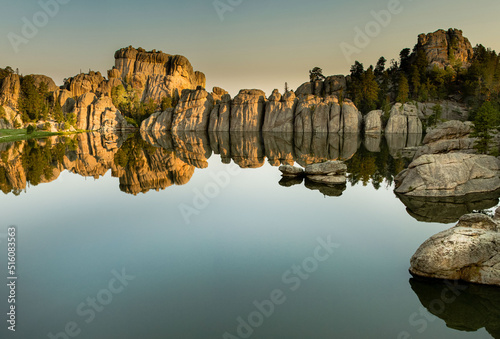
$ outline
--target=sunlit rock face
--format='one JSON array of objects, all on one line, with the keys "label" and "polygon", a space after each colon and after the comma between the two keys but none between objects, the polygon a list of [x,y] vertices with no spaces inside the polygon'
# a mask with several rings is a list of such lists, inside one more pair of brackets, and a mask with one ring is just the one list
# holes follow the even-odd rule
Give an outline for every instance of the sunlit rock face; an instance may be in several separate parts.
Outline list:
[{"label": "sunlit rock face", "polygon": [[164,97],[169,96],[179,98],[183,89],[196,89],[198,86],[205,87],[206,78],[204,74],[200,72],[194,71],[192,66],[188,59],[183,56],[166,54],[155,50],[148,52],[142,49],[136,49],[130,46],[119,50],[115,54],[115,67],[110,74],[129,84],[141,93],[141,99],[145,101],[152,99],[158,102]]},{"label": "sunlit rock face", "polygon": [[230,132],[258,132],[261,130],[263,122],[265,105],[267,100],[264,92],[260,90],[251,89],[253,90],[241,90],[237,96],[232,101],[230,120]]},{"label": "sunlit rock face", "polygon": [[295,94],[290,91],[286,93],[282,96],[278,90],[274,90],[266,104],[263,127],[262,132],[268,132],[291,133],[294,129],[294,114],[297,101]]},{"label": "sunlit rock face", "polygon": [[468,214],[463,216],[455,227],[437,234],[425,241],[411,258],[410,272],[415,275],[432,278],[455,280],[461,280],[475,283],[500,286],[500,248],[498,244],[500,240],[500,226],[497,219],[493,219],[483,214]]},{"label": "sunlit rock face", "polygon": [[76,117],[76,128],[82,130],[93,131],[98,130],[105,133],[117,130],[129,128],[131,127],[120,112],[115,107],[110,97],[98,97],[94,94],[89,92],[79,97],[73,111]]},{"label": "sunlit rock face", "polygon": [[175,108],[173,112],[172,125],[172,131],[207,131],[212,110],[214,106],[213,96],[203,89],[199,89],[195,90],[184,90],[178,105]]},{"label": "sunlit rock face", "polygon": [[9,74],[2,82],[0,89],[0,101],[3,105],[10,106],[14,108],[18,108],[18,99],[19,101],[21,87],[20,76],[16,74]]},{"label": "sunlit rock face", "polygon": [[431,68],[435,66],[442,68],[458,63],[463,66],[468,66],[473,56],[473,49],[471,44],[468,39],[463,36],[463,31],[456,29],[451,29],[447,31],[441,30],[432,33],[419,35],[417,44],[415,47],[416,50],[422,50],[426,56]]}]

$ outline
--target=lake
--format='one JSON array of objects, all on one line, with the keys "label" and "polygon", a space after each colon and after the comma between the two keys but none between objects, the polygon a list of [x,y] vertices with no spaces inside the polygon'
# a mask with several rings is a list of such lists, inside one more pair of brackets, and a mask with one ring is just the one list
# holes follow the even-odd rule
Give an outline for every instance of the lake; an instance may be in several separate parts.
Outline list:
[{"label": "lake", "polygon": [[[477,196],[467,200],[428,201],[395,196],[393,177],[408,165],[421,136],[365,137],[357,135],[265,134],[168,134],[102,135],[98,133],[0,144],[0,202],[2,218],[0,249],[7,253],[7,226],[16,225],[17,261],[16,338],[163,338],[500,338],[500,292],[498,288],[414,279],[408,272],[410,257],[427,238],[452,226],[463,213],[496,208],[499,196]],[[327,186],[295,179],[282,179],[279,164],[305,165],[332,159],[345,160],[348,167],[348,185]],[[9,312],[7,301],[8,287],[4,283],[0,289],[3,314]],[[7,260],[1,265],[0,274],[7,278]],[[0,332],[4,338],[9,332],[4,319]]]}]

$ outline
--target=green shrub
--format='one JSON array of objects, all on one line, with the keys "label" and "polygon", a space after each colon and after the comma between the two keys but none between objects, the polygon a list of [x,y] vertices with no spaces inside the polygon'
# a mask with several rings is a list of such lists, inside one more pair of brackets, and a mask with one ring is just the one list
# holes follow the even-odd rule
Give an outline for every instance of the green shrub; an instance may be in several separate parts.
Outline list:
[{"label": "green shrub", "polygon": [[36,131],[36,127],[33,125],[29,125],[27,128],[27,133],[30,134],[31,134]]}]

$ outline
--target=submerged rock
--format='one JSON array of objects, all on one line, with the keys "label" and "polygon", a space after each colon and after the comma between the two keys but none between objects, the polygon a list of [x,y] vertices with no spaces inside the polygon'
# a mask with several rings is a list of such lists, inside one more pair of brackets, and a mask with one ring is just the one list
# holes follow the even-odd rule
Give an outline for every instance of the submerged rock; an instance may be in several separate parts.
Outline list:
[{"label": "submerged rock", "polygon": [[462,280],[475,283],[500,286],[500,229],[498,221],[482,214],[468,214],[463,216],[455,227],[437,234],[424,242],[412,257],[410,271],[414,275],[432,278],[455,280]]}]

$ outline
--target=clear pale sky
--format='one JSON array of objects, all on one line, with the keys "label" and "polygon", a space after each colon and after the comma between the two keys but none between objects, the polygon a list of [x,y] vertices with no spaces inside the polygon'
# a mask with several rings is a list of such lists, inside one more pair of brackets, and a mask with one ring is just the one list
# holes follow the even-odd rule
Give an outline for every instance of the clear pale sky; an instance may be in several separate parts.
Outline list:
[{"label": "clear pale sky", "polygon": [[[432,32],[438,29],[461,28],[474,46],[479,43],[500,51],[499,30],[500,1],[496,0],[418,0],[400,0],[400,13],[391,15],[390,23],[381,29],[358,54],[354,54],[348,61],[342,52],[341,43],[354,44],[356,26],[364,31],[367,24],[375,20],[371,13],[387,9],[392,0],[363,0],[351,1],[329,0],[221,0],[217,2],[231,7],[232,11],[224,11],[221,18],[215,8],[213,0],[168,1],[164,0],[58,0],[67,4],[60,5],[58,13],[49,19],[46,25],[38,29],[38,33],[19,46],[17,54],[7,36],[11,32],[22,37],[23,17],[33,23],[33,16],[43,10],[38,0],[3,0],[0,16],[0,67],[10,66],[24,74],[44,74],[52,77],[60,85],[63,79],[89,69],[101,71],[104,75],[114,64],[114,53],[117,49],[131,45],[186,56],[196,69],[207,75],[207,89],[216,86],[223,87],[234,95],[242,88],[261,88],[269,94],[275,87],[283,91],[285,80],[293,90],[308,79],[308,70],[316,66],[322,67],[325,75],[347,74],[355,59],[367,65],[374,64],[382,54],[388,59],[397,58],[400,50],[406,47],[412,48],[416,42],[418,34]],[[40,0],[43,3],[57,0]],[[43,15],[38,17],[43,25]]]}]

